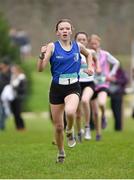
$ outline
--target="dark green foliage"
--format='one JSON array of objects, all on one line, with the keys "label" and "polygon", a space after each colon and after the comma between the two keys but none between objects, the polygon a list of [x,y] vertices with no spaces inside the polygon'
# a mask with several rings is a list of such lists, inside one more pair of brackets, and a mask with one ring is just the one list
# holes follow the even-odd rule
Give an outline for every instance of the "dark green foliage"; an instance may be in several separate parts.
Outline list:
[{"label": "dark green foliage", "polygon": [[9,27],[8,23],[4,17],[3,16],[1,12],[0,15],[0,62],[2,61],[3,57],[8,56],[11,60],[11,64],[15,63],[20,64],[21,62],[20,53],[18,48],[15,44],[11,42],[11,40],[9,36]]},{"label": "dark green foliage", "polygon": [[10,28],[7,21],[6,20],[3,16],[1,12],[0,15],[0,62],[1,62],[6,59],[8,59],[9,60],[11,65],[14,64],[19,64],[22,68],[23,69],[25,74],[26,74],[28,84],[27,82],[27,91],[28,93],[26,97],[24,103],[25,101],[24,108],[25,106],[24,111],[27,109],[27,103],[26,103],[27,101],[31,90],[30,89],[31,84],[31,80],[29,68],[22,60],[20,54],[19,48],[11,39],[9,35],[9,29],[10,31],[9,27]]}]

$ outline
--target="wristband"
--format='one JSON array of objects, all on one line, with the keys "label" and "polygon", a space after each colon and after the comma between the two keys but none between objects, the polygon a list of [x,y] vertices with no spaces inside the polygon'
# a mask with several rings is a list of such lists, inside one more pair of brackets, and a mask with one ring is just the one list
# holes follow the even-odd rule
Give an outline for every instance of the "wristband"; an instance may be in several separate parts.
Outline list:
[{"label": "wristband", "polygon": [[39,55],[39,59],[42,60],[44,59],[45,55],[45,53],[43,52]]}]

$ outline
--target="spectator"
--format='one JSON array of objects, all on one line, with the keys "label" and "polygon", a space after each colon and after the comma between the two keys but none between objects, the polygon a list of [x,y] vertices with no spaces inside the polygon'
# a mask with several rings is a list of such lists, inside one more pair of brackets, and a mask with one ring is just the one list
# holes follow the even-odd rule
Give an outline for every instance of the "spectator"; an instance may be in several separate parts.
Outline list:
[{"label": "spectator", "polygon": [[9,36],[11,40],[11,43],[16,46],[18,46],[17,32],[18,31],[14,28],[11,28],[9,32]]},{"label": "spectator", "polygon": [[20,51],[20,53],[23,59],[29,58],[31,55],[31,47],[30,40],[27,34],[24,30],[20,30],[18,31],[14,28],[12,28],[9,33],[9,35],[13,44],[19,47]]},{"label": "spectator", "polygon": [[132,118],[134,118],[134,107],[132,110]]},{"label": "spectator", "polygon": [[2,62],[0,64],[0,130],[4,130],[5,128],[5,123],[6,115],[5,110],[3,104],[1,100],[1,94],[4,88],[8,83],[9,85],[11,75],[10,68],[10,59],[8,57],[4,57]]},{"label": "spectator", "polygon": [[111,102],[111,106],[113,113],[115,122],[114,129],[118,131],[122,130],[123,126],[123,119],[122,115],[123,111],[123,96],[125,92],[125,88],[128,82],[128,78],[124,70],[120,67],[119,67],[115,75],[111,80],[110,89]]},{"label": "spectator", "polygon": [[26,93],[26,85],[27,85],[26,81],[26,77],[23,71],[20,67],[21,66],[15,65],[13,67],[12,65],[11,72],[12,72],[11,81],[10,83],[13,88],[14,92],[14,98],[10,103],[11,105],[11,109],[14,116],[16,128],[18,130],[24,130],[25,128],[24,120],[23,119],[21,115],[22,109],[22,103],[25,97]]},{"label": "spectator", "polygon": [[31,55],[31,47],[30,40],[27,34],[24,30],[19,30],[17,34],[18,44],[20,48],[20,52],[22,56],[23,59],[29,58]]}]

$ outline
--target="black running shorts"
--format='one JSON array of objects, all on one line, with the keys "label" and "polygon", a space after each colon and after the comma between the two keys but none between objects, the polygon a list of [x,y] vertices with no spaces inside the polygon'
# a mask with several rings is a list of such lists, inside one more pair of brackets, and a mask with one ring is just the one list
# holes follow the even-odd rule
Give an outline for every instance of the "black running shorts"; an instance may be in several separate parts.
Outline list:
[{"label": "black running shorts", "polygon": [[101,89],[95,90],[94,94],[92,98],[92,100],[96,99],[99,93],[102,92],[107,92],[105,93],[109,94],[109,92],[108,88],[104,87],[99,88]]},{"label": "black running shorts", "polygon": [[80,82],[81,90],[82,93],[83,91],[86,87],[90,87],[93,91],[94,93],[95,89],[95,85],[93,81],[89,81],[91,82]]},{"label": "black running shorts", "polygon": [[49,96],[49,100],[51,104],[63,104],[64,102],[65,97],[71,94],[77,94],[80,98],[81,90],[79,82],[73,83],[75,84],[64,85],[60,85],[53,82],[52,81],[50,88]]}]

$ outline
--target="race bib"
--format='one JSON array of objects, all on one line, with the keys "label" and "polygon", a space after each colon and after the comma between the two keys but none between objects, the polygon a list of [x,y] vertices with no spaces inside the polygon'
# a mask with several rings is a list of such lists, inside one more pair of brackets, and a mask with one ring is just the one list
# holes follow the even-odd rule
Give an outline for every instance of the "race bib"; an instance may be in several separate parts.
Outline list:
[{"label": "race bib", "polygon": [[69,74],[61,74],[59,78],[59,84],[63,85],[67,85],[72,84],[78,81],[78,77],[77,73],[73,73]]},{"label": "race bib", "polygon": [[106,77],[102,74],[97,75],[97,73],[94,77],[94,81],[96,85],[100,85],[105,83],[106,79]]}]

